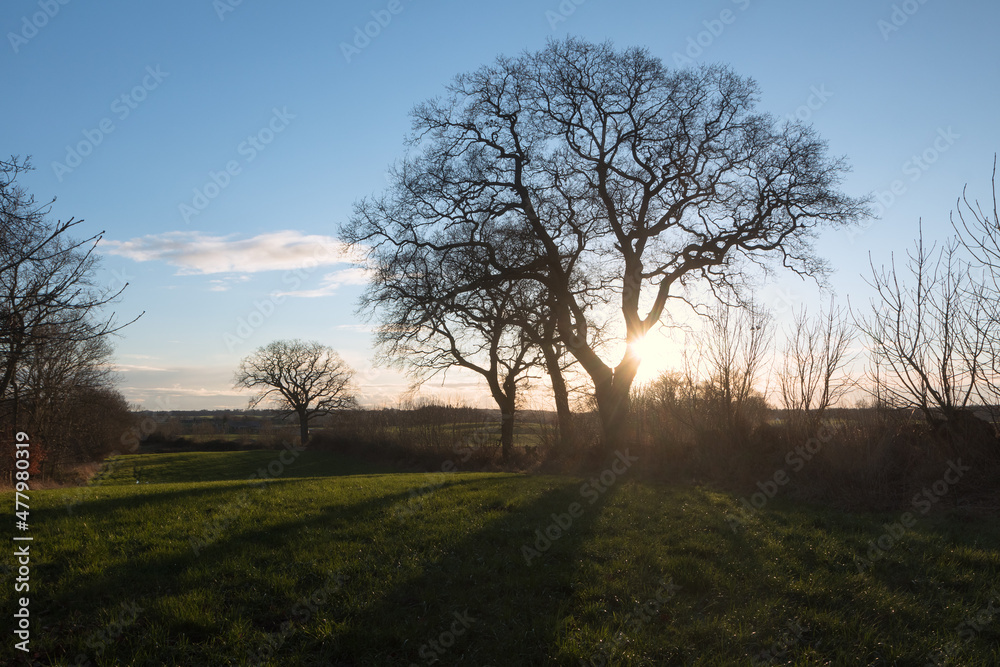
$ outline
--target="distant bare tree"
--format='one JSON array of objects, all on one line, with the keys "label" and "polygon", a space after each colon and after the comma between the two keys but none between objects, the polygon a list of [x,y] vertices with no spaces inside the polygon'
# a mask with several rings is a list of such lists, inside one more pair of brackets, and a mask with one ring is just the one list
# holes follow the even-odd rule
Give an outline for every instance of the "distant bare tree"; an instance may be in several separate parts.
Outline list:
[{"label": "distant bare tree", "polygon": [[332,348],[315,341],[279,340],[259,348],[241,361],[234,378],[234,385],[238,388],[256,389],[257,393],[250,398],[248,408],[252,409],[266,400],[270,400],[280,408],[299,416],[301,446],[307,445],[309,421],[315,417],[354,407],[356,402],[351,381],[354,373]]},{"label": "distant bare tree", "polygon": [[804,306],[796,314],[784,351],[778,378],[784,408],[804,416],[809,421],[820,420],[827,409],[835,404],[849,392],[854,383],[844,374],[844,368],[850,361],[848,354],[853,337],[853,331],[842,310],[835,307],[831,299],[830,310],[810,320]]}]

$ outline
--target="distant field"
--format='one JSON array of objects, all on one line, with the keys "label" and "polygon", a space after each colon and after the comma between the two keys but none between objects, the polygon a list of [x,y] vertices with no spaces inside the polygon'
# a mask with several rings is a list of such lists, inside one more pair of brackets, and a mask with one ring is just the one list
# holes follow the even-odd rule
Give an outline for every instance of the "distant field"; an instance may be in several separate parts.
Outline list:
[{"label": "distant field", "polygon": [[[441,432],[461,442],[474,445],[479,442],[498,443],[500,435],[500,423],[448,423],[437,427]],[[516,422],[514,428],[514,447],[535,447],[542,443],[542,439],[545,432],[545,425],[533,422]],[[405,436],[408,440],[412,440],[422,432],[434,432],[426,426],[411,426],[409,427],[392,427],[388,429],[390,433]]]},{"label": "distant field", "polygon": [[[41,664],[144,665],[447,665],[878,664],[923,665],[942,650],[954,665],[1000,665],[1000,560],[1000,529],[995,522],[924,516],[859,573],[857,562],[899,516],[852,515],[773,502],[734,531],[726,519],[738,515],[738,499],[700,488],[672,488],[629,482],[627,472],[606,489],[598,480],[505,474],[400,474],[327,454],[305,453],[286,466],[274,451],[126,456],[113,461],[91,488],[32,491],[31,647]],[[4,609],[12,610],[13,560],[9,548],[3,562]],[[254,488],[246,477],[270,467],[276,479]],[[13,642],[8,631],[0,656],[11,656]]]},{"label": "distant field", "polygon": [[[402,436],[411,441],[423,434],[441,433],[462,443],[475,443],[482,440],[491,443],[498,442],[500,434],[500,423],[447,423],[434,426],[392,426],[385,429],[389,435]],[[542,444],[546,426],[536,422],[516,422],[514,432],[514,447],[534,447]],[[241,442],[254,443],[263,438],[273,438],[273,436],[263,436],[259,434],[198,434],[181,436],[186,440],[197,443],[218,442],[223,441],[237,443]],[[310,432],[314,435],[330,432],[336,434],[338,430],[319,427],[313,427]],[[297,427],[285,427],[284,432],[287,437],[297,439],[298,435]],[[153,447],[162,447],[164,444],[156,443]]]}]

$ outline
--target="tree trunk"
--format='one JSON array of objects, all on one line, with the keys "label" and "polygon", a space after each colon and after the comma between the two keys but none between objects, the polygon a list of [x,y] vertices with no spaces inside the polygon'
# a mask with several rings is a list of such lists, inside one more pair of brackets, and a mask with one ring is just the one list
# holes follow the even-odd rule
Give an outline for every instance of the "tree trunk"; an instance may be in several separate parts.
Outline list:
[{"label": "tree trunk", "polygon": [[621,363],[610,373],[606,374],[600,381],[595,381],[595,393],[602,429],[602,448],[605,454],[611,454],[625,446],[628,440],[629,418],[631,407],[630,390],[639,367],[639,359],[627,351]]},{"label": "tree trunk", "polygon": [[560,453],[570,452],[575,445],[575,431],[572,412],[569,405],[568,394],[564,384],[561,390],[555,390],[554,395],[556,406],[559,433],[558,437],[557,446]]},{"label": "tree trunk", "polygon": [[501,451],[501,457],[504,462],[508,461],[513,448],[514,420],[516,408],[516,377],[509,377],[501,384],[495,375],[487,377],[487,382],[490,388],[490,392],[501,413],[501,435],[500,439]]},{"label": "tree trunk", "polygon": [[304,449],[308,442],[308,415],[303,411],[298,411],[300,430],[300,447]]},{"label": "tree trunk", "polygon": [[630,410],[630,387],[610,382],[597,388],[595,392],[602,432],[601,449],[608,454],[620,449],[627,438],[628,417]]},{"label": "tree trunk", "polygon": [[552,345],[541,345],[552,386],[558,421],[558,439],[556,444],[557,452],[563,454],[569,452],[573,445],[575,437],[572,413],[569,404],[568,392],[559,361],[559,356]]},{"label": "tree trunk", "polygon": [[501,406],[501,457],[504,462],[510,461],[509,460],[513,445],[514,425],[514,412],[513,397],[509,401],[505,401],[506,405]]}]

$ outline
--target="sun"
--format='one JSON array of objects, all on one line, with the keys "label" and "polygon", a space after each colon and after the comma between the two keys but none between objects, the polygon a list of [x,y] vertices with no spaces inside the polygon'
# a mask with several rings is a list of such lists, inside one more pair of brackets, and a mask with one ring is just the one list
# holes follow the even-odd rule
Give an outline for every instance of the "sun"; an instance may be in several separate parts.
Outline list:
[{"label": "sun", "polygon": [[656,379],[664,372],[673,368],[678,368],[681,360],[681,347],[658,329],[649,332],[641,339],[630,344],[633,353],[637,354],[641,362],[635,381],[637,384],[646,383]]}]

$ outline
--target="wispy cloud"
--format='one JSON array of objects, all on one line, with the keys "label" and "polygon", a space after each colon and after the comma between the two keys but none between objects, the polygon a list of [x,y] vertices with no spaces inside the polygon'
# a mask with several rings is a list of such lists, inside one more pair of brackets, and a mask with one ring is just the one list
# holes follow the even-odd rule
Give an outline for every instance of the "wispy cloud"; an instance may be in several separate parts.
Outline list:
[{"label": "wispy cloud", "polygon": [[250,281],[250,276],[245,274],[241,274],[234,276],[225,276],[219,279],[215,279],[211,280],[209,290],[212,291],[228,291],[232,285],[242,282]]},{"label": "wispy cloud", "polygon": [[324,275],[318,287],[313,289],[305,290],[298,290],[278,293],[278,296],[286,296],[306,298],[311,298],[329,296],[337,292],[339,288],[345,285],[356,285],[365,284],[368,280],[368,271],[360,266],[340,270]]},{"label": "wispy cloud", "polygon": [[114,367],[117,372],[135,372],[139,371],[144,372],[176,372],[172,369],[143,365],[121,364],[116,364]]},{"label": "wispy cloud", "polygon": [[222,388],[188,387],[182,387],[177,385],[170,387],[151,387],[142,391],[156,395],[166,395],[204,397],[235,396],[240,396],[241,394],[234,390]]},{"label": "wispy cloud", "polygon": [[[235,235],[212,236],[197,232],[180,231],[139,237],[126,241],[105,240],[101,249],[109,254],[122,256],[138,262],[162,261],[178,268],[177,275],[232,273],[248,274],[265,271],[284,270],[357,263],[358,257],[336,238],[322,235],[308,235],[292,230],[284,230],[239,240]],[[226,283],[221,283],[212,289],[226,289]]]}]

